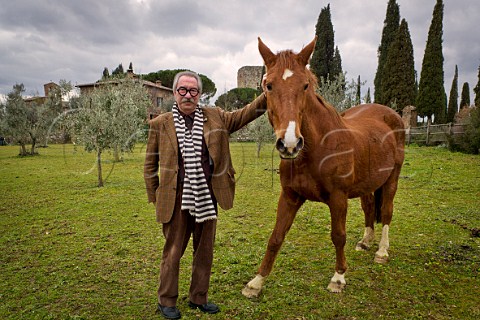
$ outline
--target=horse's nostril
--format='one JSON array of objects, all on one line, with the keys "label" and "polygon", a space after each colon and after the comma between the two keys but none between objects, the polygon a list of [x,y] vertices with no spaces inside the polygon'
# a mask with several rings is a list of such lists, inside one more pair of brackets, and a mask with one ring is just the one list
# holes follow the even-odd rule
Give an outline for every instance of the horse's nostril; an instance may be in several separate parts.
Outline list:
[{"label": "horse's nostril", "polygon": [[280,152],[285,152],[286,149],[285,144],[283,140],[284,139],[277,139],[276,144],[276,149]]},{"label": "horse's nostril", "polygon": [[296,149],[297,151],[302,149],[304,145],[304,142],[303,137],[299,137],[297,142]]}]

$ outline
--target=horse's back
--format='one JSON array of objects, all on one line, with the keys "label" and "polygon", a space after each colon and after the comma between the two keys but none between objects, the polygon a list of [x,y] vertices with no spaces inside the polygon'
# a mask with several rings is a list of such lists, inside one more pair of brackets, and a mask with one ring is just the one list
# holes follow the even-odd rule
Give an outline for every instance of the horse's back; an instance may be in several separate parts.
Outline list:
[{"label": "horse's back", "polygon": [[361,130],[362,128],[369,131],[376,130],[381,130],[382,126],[371,125],[376,123],[383,124],[387,126],[386,130],[393,132],[398,144],[404,145],[405,139],[404,124],[399,114],[392,109],[386,106],[378,104],[362,104],[351,108],[342,113],[341,115],[346,122],[351,126]]},{"label": "horse's back", "polygon": [[391,129],[404,129],[403,121],[396,111],[386,106],[378,104],[361,104],[348,109],[341,114],[344,119],[348,121],[361,121],[368,118],[375,119],[386,122],[390,125],[395,127]]}]

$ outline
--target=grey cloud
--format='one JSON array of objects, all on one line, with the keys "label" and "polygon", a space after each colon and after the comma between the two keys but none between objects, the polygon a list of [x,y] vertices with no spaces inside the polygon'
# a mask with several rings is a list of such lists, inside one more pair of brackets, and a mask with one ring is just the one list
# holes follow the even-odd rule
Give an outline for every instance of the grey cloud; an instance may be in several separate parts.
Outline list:
[{"label": "grey cloud", "polygon": [[[145,73],[162,69],[187,67],[210,76],[219,75],[212,79],[222,91],[228,84],[227,90],[236,85],[236,74],[240,63],[260,64],[261,60],[255,45],[258,35],[275,51],[285,49],[299,50],[313,38],[319,13],[328,3],[315,0],[300,1],[288,0],[265,1],[249,0],[240,1],[154,0],[93,0],[73,1],[51,0],[38,1],[26,0],[0,0],[0,82],[0,94],[7,94],[15,83],[24,83],[28,91],[42,93],[44,83],[64,79],[77,83],[97,81],[104,67],[113,69],[120,63],[126,64],[133,62],[135,70]],[[377,1],[331,0],[332,21],[335,32],[335,41],[340,50],[343,67],[349,79],[361,76],[373,90],[373,80],[377,63],[376,50],[379,44],[388,0]],[[475,22],[480,14],[479,0],[459,0],[454,2],[445,1],[444,35],[445,77],[446,88],[450,86],[455,64],[459,65],[459,81],[469,81],[471,89],[475,85],[480,56],[480,41]],[[414,47],[416,68],[419,75],[435,1],[398,0],[401,17],[408,21]]]}]

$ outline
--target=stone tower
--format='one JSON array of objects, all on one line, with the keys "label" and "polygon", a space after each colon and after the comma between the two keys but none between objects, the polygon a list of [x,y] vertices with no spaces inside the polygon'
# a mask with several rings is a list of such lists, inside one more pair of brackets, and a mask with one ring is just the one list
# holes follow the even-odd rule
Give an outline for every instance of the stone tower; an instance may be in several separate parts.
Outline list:
[{"label": "stone tower", "polygon": [[249,88],[256,89],[260,86],[262,74],[263,66],[243,66],[238,70],[237,75],[237,88]]}]

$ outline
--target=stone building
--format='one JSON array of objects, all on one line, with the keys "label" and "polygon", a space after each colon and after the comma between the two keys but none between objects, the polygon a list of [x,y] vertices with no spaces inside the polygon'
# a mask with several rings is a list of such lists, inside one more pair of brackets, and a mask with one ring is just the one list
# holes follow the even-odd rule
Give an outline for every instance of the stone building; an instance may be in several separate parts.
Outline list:
[{"label": "stone building", "polygon": [[256,89],[260,87],[262,76],[263,66],[243,66],[238,70],[237,75],[237,88],[249,88]]},{"label": "stone building", "polygon": [[36,106],[42,105],[46,102],[50,92],[51,91],[60,88],[58,87],[60,86],[53,82],[48,82],[50,83],[44,84],[44,96],[35,96],[27,98],[24,99],[27,105],[34,105],[32,104],[38,105]]},{"label": "stone building", "polygon": [[[134,74],[133,69],[128,68],[126,77],[129,78],[134,79],[142,84],[147,90],[151,101],[151,105],[147,111],[147,115],[148,119],[152,119],[164,112],[167,111],[168,107],[172,105],[174,99],[173,94],[173,89],[163,86],[160,81],[154,82],[143,80],[138,77],[138,75]],[[111,84],[115,85],[119,83],[123,79],[111,79],[113,80],[99,81],[93,83],[81,84],[76,86],[80,89],[80,94],[85,94],[90,92],[96,88],[104,85]]]}]

